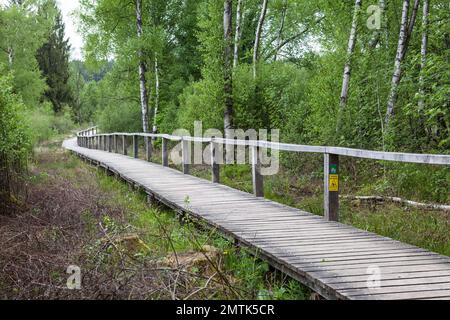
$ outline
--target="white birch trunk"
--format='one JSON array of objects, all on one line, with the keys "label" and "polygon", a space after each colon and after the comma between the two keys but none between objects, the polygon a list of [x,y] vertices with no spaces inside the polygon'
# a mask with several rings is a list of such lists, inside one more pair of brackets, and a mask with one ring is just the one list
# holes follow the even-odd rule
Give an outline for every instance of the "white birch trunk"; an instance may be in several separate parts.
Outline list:
[{"label": "white birch trunk", "polygon": [[408,13],[410,2],[410,0],[404,0],[403,3],[401,23],[399,36],[396,56],[394,66],[394,70],[391,83],[391,87],[389,96],[388,100],[387,109],[385,117],[385,122],[386,128],[389,123],[394,112],[394,109],[398,94],[398,86],[400,81],[401,75],[401,66],[405,51],[406,53],[405,47],[407,39],[408,25]]},{"label": "white birch trunk", "polygon": [[12,48],[8,48],[7,52],[8,54],[8,64],[10,68],[11,69],[12,69],[14,60],[14,52]]},{"label": "white birch trunk", "polygon": [[402,58],[404,58],[406,54],[407,49],[411,38],[415,23],[419,6],[420,2],[420,0],[415,0],[414,3],[412,11],[411,16],[408,21],[408,30],[406,38],[406,40],[403,53],[402,54]]},{"label": "white birch trunk", "polygon": [[227,137],[227,130],[232,129],[233,100],[232,83],[232,53],[233,49],[232,28],[232,0],[224,0],[224,14],[223,18],[224,34],[224,44],[225,42],[224,51],[224,97],[225,101],[224,124],[225,134]]},{"label": "white birch trunk", "polygon": [[239,48],[242,35],[242,26],[244,17],[243,14],[243,0],[238,0],[237,8],[236,21],[235,39],[234,44],[234,53],[233,64],[233,68],[236,68],[238,64],[239,60]]},{"label": "white birch trunk", "polygon": [[362,0],[356,0],[355,3],[353,16],[351,29],[348,44],[346,60],[343,76],[342,86],[340,98],[340,107],[342,110],[346,106],[348,98],[348,94],[351,72],[351,62],[353,55],[356,43],[358,22],[358,19],[362,4]]},{"label": "white birch trunk", "polygon": [[[146,85],[146,80],[145,71],[146,73],[145,63],[143,59],[143,53],[140,48],[138,53],[139,59],[139,72],[140,92],[140,96],[142,119],[142,125],[144,134],[149,132],[148,117],[148,97]],[[136,15],[137,35],[138,39],[142,38],[142,19],[141,4],[141,0],[136,0]]]},{"label": "white birch trunk", "polygon": [[259,57],[259,51],[261,34],[264,23],[264,21],[266,16],[268,0],[263,0],[261,12],[258,23],[255,36],[255,40],[253,54],[253,78],[256,79],[257,71],[257,65]]},{"label": "white birch trunk", "polygon": [[154,64],[155,70],[154,69],[155,75],[155,104],[153,118],[153,128],[152,132],[155,133],[157,132],[157,115],[159,108],[160,87],[159,73],[159,69],[158,60],[156,56],[155,57],[155,66]]},{"label": "white birch trunk", "polygon": [[429,12],[429,0],[424,0],[423,5],[422,27],[423,31],[422,30],[421,53],[421,59],[420,72],[419,83],[420,87],[419,88],[420,98],[418,102],[419,111],[422,112],[425,106],[424,98],[425,92],[425,87],[423,73],[426,66],[427,60],[428,35],[428,26],[429,20],[428,22]]}]

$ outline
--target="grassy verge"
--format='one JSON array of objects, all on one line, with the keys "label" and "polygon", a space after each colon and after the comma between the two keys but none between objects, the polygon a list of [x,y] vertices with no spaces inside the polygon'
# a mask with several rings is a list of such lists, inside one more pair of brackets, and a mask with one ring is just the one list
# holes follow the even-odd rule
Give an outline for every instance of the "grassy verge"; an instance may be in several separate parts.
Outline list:
[{"label": "grassy verge", "polygon": [[[36,149],[35,160],[30,169],[28,198],[18,213],[0,216],[0,240],[4,244],[0,250],[0,298],[9,299],[265,299],[308,299],[311,292],[295,281],[271,269],[268,265],[242,249],[238,250],[232,243],[213,230],[196,226],[186,218],[181,219],[171,210],[156,205],[148,206],[146,195],[111,177],[85,164],[75,157],[60,149],[60,141],[55,140]],[[68,290],[66,268],[71,265],[79,266],[82,273],[82,290]]]},{"label": "grassy verge", "polygon": [[[340,207],[341,222],[407,243],[449,256],[450,256],[450,213],[436,210],[427,210],[386,203],[382,204],[365,203],[341,199]],[[266,198],[319,215],[323,215],[322,177],[313,173],[307,174],[303,173],[293,178],[292,174],[281,172],[275,176],[265,177],[264,189]],[[246,165],[229,165],[221,167],[221,183],[246,192],[252,192],[250,167]],[[366,180],[350,188],[346,187],[345,192],[351,194],[376,194],[379,180],[370,181]],[[209,168],[197,166],[190,172],[194,175],[206,179],[210,179]],[[442,169],[434,169],[435,174],[442,175]],[[411,172],[411,166],[407,166],[407,172],[402,171],[404,175]],[[417,173],[411,178],[416,180],[418,175],[423,176],[423,173]],[[355,184],[355,181],[347,180],[346,185]],[[424,188],[423,185],[416,188]]]}]

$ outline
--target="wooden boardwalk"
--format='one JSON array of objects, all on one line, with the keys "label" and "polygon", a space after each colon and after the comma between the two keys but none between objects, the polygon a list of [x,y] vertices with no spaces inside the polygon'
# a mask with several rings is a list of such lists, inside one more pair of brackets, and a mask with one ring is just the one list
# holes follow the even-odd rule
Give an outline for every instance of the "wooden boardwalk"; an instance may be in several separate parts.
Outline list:
[{"label": "wooden boardwalk", "polygon": [[[204,221],[251,249],[279,270],[293,277],[328,299],[450,299],[450,258],[429,251],[336,222],[328,221],[312,214],[218,184],[184,174],[178,171],[153,163],[110,152],[79,147],[75,138],[65,141],[63,146],[80,156],[108,169],[128,181],[144,189],[149,194],[179,212],[184,212],[199,220]],[[379,268],[381,279],[379,288],[368,287],[371,271]]]}]

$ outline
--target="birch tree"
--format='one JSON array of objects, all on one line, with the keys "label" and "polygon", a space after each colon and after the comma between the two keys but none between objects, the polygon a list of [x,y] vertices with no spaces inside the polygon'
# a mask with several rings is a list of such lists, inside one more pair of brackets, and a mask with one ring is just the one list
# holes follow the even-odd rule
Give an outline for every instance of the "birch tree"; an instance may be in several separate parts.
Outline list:
[{"label": "birch tree", "polygon": [[[148,117],[148,98],[146,78],[145,71],[146,73],[146,68],[145,64],[144,55],[142,49],[139,49],[138,53],[139,61],[139,72],[140,94],[140,98],[142,118],[142,126],[144,134],[149,132]],[[138,39],[141,39],[143,34],[142,27],[142,17],[141,4],[142,6],[141,0],[136,0],[135,4],[136,14],[137,35]]]},{"label": "birch tree", "polygon": [[256,30],[254,46],[253,51],[253,78],[256,79],[257,71],[257,65],[259,58],[259,52],[261,35],[266,15],[267,10],[268,0],[263,0],[262,5],[262,7]]},{"label": "birch tree", "polygon": [[224,126],[226,137],[227,135],[227,130],[232,129],[233,125],[233,103],[232,80],[232,54],[233,50],[232,27],[232,0],[225,0],[224,3],[223,26],[224,28],[224,93],[225,105],[224,122]]},{"label": "birch tree", "polygon": [[388,127],[390,121],[394,113],[395,106],[398,96],[398,89],[402,74],[402,63],[406,55],[409,40],[412,34],[419,5],[420,0],[415,0],[411,16],[408,20],[408,13],[410,5],[410,0],[403,0],[401,23],[396,56],[394,66],[394,70],[391,83],[391,87],[390,91],[387,105],[387,109],[385,119],[385,126]]},{"label": "birch tree", "polygon": [[423,73],[426,66],[427,60],[428,35],[429,1],[430,0],[424,0],[423,3],[422,29],[421,53],[421,60],[420,71],[419,84],[420,86],[419,91],[420,97],[418,102],[419,112],[422,112],[425,106],[424,97],[425,93],[425,89]]},{"label": "birch tree", "polygon": [[155,77],[155,103],[153,115],[153,127],[152,132],[155,133],[157,132],[157,122],[156,122],[158,110],[159,110],[160,90],[160,89],[159,68],[157,55],[155,55],[154,67]]},{"label": "birch tree", "polygon": [[346,61],[344,69],[342,84],[342,88],[340,98],[340,108],[344,109],[347,103],[349,86],[351,73],[351,63],[354,52],[357,37],[358,19],[362,4],[362,0],[356,0],[355,3],[351,28],[347,51]]},{"label": "birch tree", "polygon": [[236,68],[238,64],[239,58],[239,48],[242,35],[242,27],[244,19],[243,10],[244,12],[244,5],[243,0],[238,0],[237,7],[235,36],[234,47],[233,68]]}]

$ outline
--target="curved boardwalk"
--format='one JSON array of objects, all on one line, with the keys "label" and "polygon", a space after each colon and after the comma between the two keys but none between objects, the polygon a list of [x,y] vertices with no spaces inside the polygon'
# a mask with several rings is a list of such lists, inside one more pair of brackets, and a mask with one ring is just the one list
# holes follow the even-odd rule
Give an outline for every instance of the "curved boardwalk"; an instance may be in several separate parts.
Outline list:
[{"label": "curved boardwalk", "polygon": [[[328,299],[450,299],[450,258],[349,226],[336,222],[328,222],[318,216],[221,185],[197,178],[160,165],[122,155],[99,150],[89,149],[77,146],[76,138],[64,141],[63,147],[113,172],[128,181],[144,189],[160,201],[180,212],[185,212],[198,219],[204,221],[257,252],[258,256],[266,260],[275,267],[300,281]],[[380,287],[374,288],[367,285],[373,267],[378,268],[381,274]]]}]

